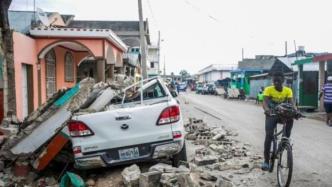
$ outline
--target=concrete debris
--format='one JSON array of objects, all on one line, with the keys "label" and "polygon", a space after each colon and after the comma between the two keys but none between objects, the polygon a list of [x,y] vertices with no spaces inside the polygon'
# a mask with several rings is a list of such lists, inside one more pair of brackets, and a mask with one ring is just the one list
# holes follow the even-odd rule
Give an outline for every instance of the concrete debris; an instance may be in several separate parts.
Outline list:
[{"label": "concrete debris", "polygon": [[201,120],[196,119],[189,119],[189,123],[185,125],[185,128],[188,133],[185,139],[191,141],[194,145],[198,145],[201,147],[197,149],[196,148],[194,157],[190,166],[193,172],[199,172],[198,183],[200,186],[233,187],[234,185],[230,179],[220,176],[214,175],[217,173],[228,173],[241,175],[252,172],[252,170],[258,168],[262,158],[258,155],[252,155],[250,152],[250,144],[244,144],[232,138],[238,135],[237,133],[227,129],[223,126],[217,127],[211,127],[209,126]]},{"label": "concrete debris", "polygon": [[215,156],[209,155],[204,156],[202,155],[197,155],[196,157],[195,155],[194,162],[197,166],[201,166],[213,164],[217,162],[218,160],[219,159]]},{"label": "concrete debris", "polygon": [[219,179],[215,176],[209,173],[205,172],[204,172],[200,174],[200,178],[206,181],[213,181],[214,182],[218,180]]},{"label": "concrete debris", "polygon": [[86,182],[87,187],[94,187],[96,184],[95,180],[90,178],[90,180],[89,178]]},{"label": "concrete debris", "polygon": [[139,185],[139,181],[141,173],[140,168],[135,164],[131,166],[124,169],[121,173],[122,177],[123,177],[123,181],[126,187],[138,187]]},{"label": "concrete debris", "polygon": [[163,163],[159,163],[155,165],[151,167],[150,167],[149,171],[151,172],[152,171],[158,171],[164,173],[177,173],[190,172],[190,169],[189,169],[182,165],[177,168],[175,167],[171,167],[173,166]]},{"label": "concrete debris", "polygon": [[89,95],[92,90],[92,89],[95,84],[95,80],[91,78],[84,78],[79,84],[79,90],[71,100],[68,105],[67,110],[74,112],[79,110],[82,104],[83,105],[87,100]]},{"label": "concrete debris", "polygon": [[235,185],[230,181],[225,180],[221,180],[217,183],[219,184],[215,187],[232,187]]},{"label": "concrete debris", "polygon": [[169,187],[180,186],[177,183],[177,177],[175,173],[163,173],[161,176],[160,182],[163,187]]},{"label": "concrete debris", "polygon": [[143,173],[140,175],[139,184],[140,187],[159,187],[160,185],[160,181],[162,173],[163,172],[157,171],[151,171],[149,172]]}]

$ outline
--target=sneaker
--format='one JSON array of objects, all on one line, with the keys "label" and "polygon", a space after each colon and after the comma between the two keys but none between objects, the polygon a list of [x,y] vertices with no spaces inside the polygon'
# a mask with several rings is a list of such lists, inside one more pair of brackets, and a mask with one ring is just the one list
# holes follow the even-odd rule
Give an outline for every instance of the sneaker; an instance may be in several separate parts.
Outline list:
[{"label": "sneaker", "polygon": [[261,169],[264,171],[268,171],[270,167],[269,163],[265,162],[263,162],[261,166]]}]

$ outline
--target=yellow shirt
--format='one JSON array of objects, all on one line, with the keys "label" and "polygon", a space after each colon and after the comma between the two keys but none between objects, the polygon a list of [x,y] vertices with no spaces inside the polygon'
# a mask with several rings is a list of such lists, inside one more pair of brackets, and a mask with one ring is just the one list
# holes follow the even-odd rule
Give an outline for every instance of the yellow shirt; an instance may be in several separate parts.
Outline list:
[{"label": "yellow shirt", "polygon": [[281,92],[277,91],[274,86],[269,86],[264,89],[263,95],[266,97],[270,97],[273,102],[280,103],[284,102],[288,99],[291,99],[293,96],[292,90],[288,87],[283,86],[283,88]]}]

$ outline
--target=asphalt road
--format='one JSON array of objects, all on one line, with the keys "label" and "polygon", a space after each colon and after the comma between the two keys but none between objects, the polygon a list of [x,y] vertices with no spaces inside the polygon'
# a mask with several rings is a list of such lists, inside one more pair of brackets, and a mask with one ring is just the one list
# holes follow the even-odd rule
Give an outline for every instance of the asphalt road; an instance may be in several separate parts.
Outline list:
[{"label": "asphalt road", "polygon": [[[303,187],[307,186],[313,187],[320,186],[318,187],[332,186],[332,127],[325,126],[324,122],[310,119],[302,119],[295,122],[291,136],[293,145],[294,163],[292,186],[299,186]],[[238,140],[251,144],[256,152],[261,153],[263,152],[263,143],[265,135],[264,126],[265,118],[261,106],[256,105],[251,102],[247,102],[234,100],[226,100],[218,96],[200,95],[192,93],[181,93],[179,97],[183,104],[190,105],[192,111],[185,111],[188,113],[194,113],[197,118],[197,113],[201,113],[201,118],[214,118],[216,123],[222,120],[222,124],[229,128],[238,132],[239,133]],[[270,184],[275,184],[276,178],[276,174],[263,173],[262,180],[270,180]]]}]

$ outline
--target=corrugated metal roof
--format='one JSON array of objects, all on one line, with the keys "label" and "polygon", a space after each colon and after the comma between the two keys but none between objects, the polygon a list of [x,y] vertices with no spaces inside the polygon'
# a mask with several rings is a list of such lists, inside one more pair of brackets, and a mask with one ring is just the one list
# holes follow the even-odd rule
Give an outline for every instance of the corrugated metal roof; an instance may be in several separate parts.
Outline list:
[{"label": "corrugated metal roof", "polygon": [[270,70],[275,62],[275,57],[271,57],[273,58],[264,59],[266,58],[260,59],[244,59],[238,63],[238,68],[240,69],[251,70],[249,69],[258,70],[256,69],[263,70]]}]

